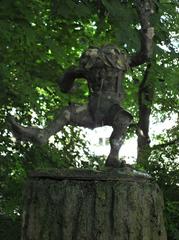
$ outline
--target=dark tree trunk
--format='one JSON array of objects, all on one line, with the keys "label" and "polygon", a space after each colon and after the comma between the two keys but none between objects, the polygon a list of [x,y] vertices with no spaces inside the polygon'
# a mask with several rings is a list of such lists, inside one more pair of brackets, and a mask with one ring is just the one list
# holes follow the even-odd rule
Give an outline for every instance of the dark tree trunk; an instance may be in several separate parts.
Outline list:
[{"label": "dark tree trunk", "polygon": [[148,161],[149,156],[151,151],[150,146],[149,128],[150,120],[151,108],[152,106],[154,94],[154,84],[151,78],[150,79],[151,67],[151,63],[149,63],[145,71],[143,79],[139,87],[138,97],[139,113],[138,132],[137,130],[138,140],[138,148],[137,163],[145,167]]},{"label": "dark tree trunk", "polygon": [[53,170],[46,172],[39,172],[33,173],[29,179],[26,189],[22,231],[22,240],[145,240],[167,240],[166,236],[163,218],[163,199],[159,187],[148,178],[142,175],[135,175],[131,173],[127,174],[124,172],[98,172],[83,170]]}]

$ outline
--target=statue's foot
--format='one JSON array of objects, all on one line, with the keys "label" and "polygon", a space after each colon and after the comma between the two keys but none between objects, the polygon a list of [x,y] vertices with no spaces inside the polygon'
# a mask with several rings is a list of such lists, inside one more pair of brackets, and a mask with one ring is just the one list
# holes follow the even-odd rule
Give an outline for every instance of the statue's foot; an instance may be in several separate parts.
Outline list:
[{"label": "statue's foot", "polygon": [[30,141],[39,144],[44,144],[46,143],[48,139],[47,140],[43,133],[41,129],[34,127],[24,127],[20,125],[20,124],[16,122],[15,118],[12,116],[11,115],[8,119],[9,124],[10,122],[10,127],[12,132],[14,136],[17,140],[28,141]]},{"label": "statue's foot", "polygon": [[114,168],[122,168],[126,166],[126,162],[123,160],[121,160],[117,157],[112,157],[108,156],[105,166],[107,167]]},{"label": "statue's foot", "polygon": [[106,166],[106,170],[114,173],[118,173],[119,175],[122,174],[132,175],[133,173],[133,169],[131,165],[127,164],[126,164],[125,160],[120,160],[117,156],[116,158],[108,157],[105,165]]}]

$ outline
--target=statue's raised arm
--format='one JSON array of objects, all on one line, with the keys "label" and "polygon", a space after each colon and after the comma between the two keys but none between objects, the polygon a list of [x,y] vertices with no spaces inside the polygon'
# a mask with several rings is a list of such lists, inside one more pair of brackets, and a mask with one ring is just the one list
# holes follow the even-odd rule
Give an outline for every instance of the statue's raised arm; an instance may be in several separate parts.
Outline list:
[{"label": "statue's raised arm", "polygon": [[129,61],[129,65],[130,67],[134,67],[142,64],[147,61],[149,61],[152,56],[153,50],[153,43],[154,31],[154,27],[151,26],[150,19],[151,16],[154,12],[154,5],[153,0],[135,0],[135,4],[136,10],[138,14],[140,22],[141,28],[140,32],[141,38],[140,36],[141,42],[141,46],[140,51],[130,57]]},{"label": "statue's raised arm", "polygon": [[65,93],[69,92],[72,88],[75,80],[77,78],[85,78],[85,73],[83,69],[72,67],[74,68],[71,68],[65,71],[65,72],[61,78],[59,79],[58,84],[60,88],[61,91]]}]

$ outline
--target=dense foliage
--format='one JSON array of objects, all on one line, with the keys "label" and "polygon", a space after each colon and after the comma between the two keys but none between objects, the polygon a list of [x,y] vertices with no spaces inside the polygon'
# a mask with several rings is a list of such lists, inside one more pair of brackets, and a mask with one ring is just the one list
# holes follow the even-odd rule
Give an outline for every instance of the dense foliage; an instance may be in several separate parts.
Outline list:
[{"label": "dense foliage", "polygon": [[[112,43],[126,50],[129,54],[138,50],[140,44],[138,31],[139,21],[132,1],[106,0],[88,0],[84,1],[72,0],[55,0],[51,1],[33,0],[29,1],[21,0],[2,0],[0,7],[0,67],[0,87],[1,91],[0,104],[0,213],[5,220],[18,222],[18,218],[21,213],[22,203],[21,195],[25,177],[28,171],[36,168],[57,167],[95,167],[98,159],[91,157],[80,129],[65,128],[61,135],[55,136],[55,141],[47,146],[39,147],[26,143],[15,142],[9,130],[7,120],[8,114],[15,114],[19,122],[25,125],[34,125],[43,126],[54,117],[56,110],[70,102],[86,103],[88,95],[86,81],[76,82],[76,91],[70,94],[62,94],[58,88],[57,81],[65,69],[78,63],[78,59],[82,51],[91,45],[100,45]],[[179,7],[176,0],[161,0],[156,2],[157,12],[152,18],[152,23],[155,27],[155,42],[154,57],[150,71],[148,88],[149,96],[144,105],[151,106],[151,115],[159,122],[178,114],[178,82],[179,72],[177,68],[178,62],[178,53]],[[144,166],[140,165],[139,167],[145,167],[156,179],[163,190],[166,201],[166,215],[169,240],[179,239],[179,169],[177,157],[178,126],[176,121],[176,126],[157,136],[152,136],[150,149],[146,149],[147,161]],[[138,95],[146,68],[145,64],[136,69],[130,69],[124,83],[125,95],[123,104],[133,115],[136,124],[140,121]],[[81,162],[81,156],[85,156],[90,162]],[[3,231],[0,231],[0,237],[5,239]],[[136,133],[132,128],[129,137]],[[55,147],[59,141],[61,148]],[[100,165],[104,162],[100,159]]]}]

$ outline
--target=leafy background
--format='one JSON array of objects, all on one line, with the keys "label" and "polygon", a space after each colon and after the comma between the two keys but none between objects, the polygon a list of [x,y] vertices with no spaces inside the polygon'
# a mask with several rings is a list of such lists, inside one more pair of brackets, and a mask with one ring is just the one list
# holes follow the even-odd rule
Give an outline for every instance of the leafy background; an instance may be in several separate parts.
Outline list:
[{"label": "leafy background", "polygon": [[[19,122],[25,126],[30,125],[45,126],[48,121],[53,119],[56,110],[66,105],[70,102],[77,102],[83,104],[87,101],[87,86],[85,82],[77,82],[77,88],[73,94],[62,94],[57,85],[58,80],[65,70],[72,65],[78,64],[78,59],[83,50],[92,45],[98,46],[110,43],[115,44],[130,54],[138,50],[140,46],[139,34],[136,28],[139,24],[137,15],[134,8],[134,1],[120,0],[88,0],[84,1],[72,0],[54,0],[50,1],[34,0],[29,1],[21,0],[2,0],[0,6],[0,122],[0,239],[20,239],[20,219],[22,208],[22,192],[28,171],[39,168],[58,167],[72,167],[95,168],[102,167],[104,163],[103,157],[99,158],[91,155],[84,136],[79,128],[64,128],[60,136],[55,135],[55,142],[43,147],[38,147],[29,143],[23,143],[15,142],[9,130],[7,120],[8,114],[15,114]],[[167,0],[156,1],[156,13],[151,20],[155,28],[155,47],[154,51],[155,59],[153,60],[147,87],[151,96],[144,105],[151,109],[150,116],[161,122],[173,116],[178,116],[178,93],[179,88],[178,53],[179,7],[177,1]],[[143,148],[142,156],[146,161],[137,161],[135,168],[144,169],[154,177],[163,190],[165,201],[165,214],[167,231],[169,240],[179,240],[179,170],[177,142],[179,138],[178,133],[178,121],[175,126],[159,135],[151,136],[151,147]],[[145,64],[137,68],[129,70],[124,83],[125,94],[123,106],[133,114],[135,123],[140,121],[139,106],[139,92],[147,66]],[[131,128],[128,135],[129,138],[136,134],[136,129]],[[56,147],[58,142],[62,145],[60,149]],[[83,161],[88,158],[89,162]]]}]

